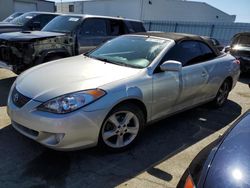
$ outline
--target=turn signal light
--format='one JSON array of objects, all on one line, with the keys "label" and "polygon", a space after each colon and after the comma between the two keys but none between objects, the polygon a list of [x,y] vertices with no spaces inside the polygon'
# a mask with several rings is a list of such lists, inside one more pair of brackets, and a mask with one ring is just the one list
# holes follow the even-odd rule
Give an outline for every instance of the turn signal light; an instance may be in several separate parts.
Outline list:
[{"label": "turn signal light", "polygon": [[238,64],[239,65],[240,65],[240,61],[241,60],[238,59],[234,60],[234,63]]},{"label": "turn signal light", "polygon": [[189,175],[186,180],[185,183],[184,188],[195,188],[195,185],[193,181],[191,176]]}]

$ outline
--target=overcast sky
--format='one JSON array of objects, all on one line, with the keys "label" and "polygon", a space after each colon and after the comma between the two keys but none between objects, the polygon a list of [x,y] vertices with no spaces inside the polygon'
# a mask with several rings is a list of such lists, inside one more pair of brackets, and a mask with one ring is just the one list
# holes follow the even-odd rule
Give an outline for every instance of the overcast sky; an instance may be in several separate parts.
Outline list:
[{"label": "overcast sky", "polygon": [[[193,0],[191,1],[196,1],[205,2],[227,13],[232,15],[236,15],[236,22],[245,22],[250,23],[250,0]],[[60,0],[52,0],[50,1],[61,2],[61,0]],[[63,0],[63,2],[72,1],[70,0]]]}]

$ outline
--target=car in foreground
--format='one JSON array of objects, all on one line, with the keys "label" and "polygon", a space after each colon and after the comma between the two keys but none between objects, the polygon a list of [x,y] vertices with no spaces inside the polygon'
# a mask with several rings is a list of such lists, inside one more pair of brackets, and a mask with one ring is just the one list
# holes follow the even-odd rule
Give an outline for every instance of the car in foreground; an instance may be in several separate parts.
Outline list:
[{"label": "car in foreground", "polygon": [[[24,13],[18,12],[16,12],[12,14],[3,20],[2,22],[9,22],[18,17],[22,15]],[[0,21],[0,23],[1,23],[1,22]]]},{"label": "car in foreground", "polygon": [[222,188],[229,187],[227,188],[244,187],[250,187],[250,180],[249,175],[250,167],[249,163],[250,151],[249,145],[250,139],[250,111],[247,111],[244,115],[239,118],[234,124],[224,135],[201,151],[195,158],[190,165],[182,177],[177,187],[180,188]]},{"label": "car in foreground", "polygon": [[22,134],[50,148],[58,150],[70,150],[89,147],[98,145],[111,150],[123,150],[130,146],[137,140],[145,125],[176,113],[211,101],[215,106],[220,107],[226,102],[229,93],[236,83],[240,73],[238,61],[229,54],[221,54],[200,37],[194,35],[170,33],[139,33],[121,36],[107,42],[96,49],[86,54],[42,64],[26,71],[17,78],[10,91],[8,99],[8,114],[11,118],[13,127]]},{"label": "car in foreground", "polygon": [[240,60],[241,65],[241,70],[243,73],[248,72],[250,71],[250,32],[242,32],[244,33],[239,33],[237,34],[232,38],[230,46],[226,47],[225,50],[229,52],[238,59]]},{"label": "car in foreground", "polygon": [[79,15],[74,14],[70,15],[61,15],[54,19],[45,26],[42,31],[24,32],[7,33],[0,35],[0,61],[8,67],[18,74],[31,67],[46,62],[53,60],[72,56],[80,54],[90,50],[103,43],[119,35],[138,32],[144,32],[145,30],[142,22],[137,20],[132,20],[120,18],[90,15]]},{"label": "car in foreground", "polygon": [[1,22],[0,25],[0,34],[3,33],[16,32],[21,31],[40,30],[49,22],[57,16],[59,15],[58,13],[42,12],[27,12],[29,13],[25,13],[15,18],[9,22]]}]

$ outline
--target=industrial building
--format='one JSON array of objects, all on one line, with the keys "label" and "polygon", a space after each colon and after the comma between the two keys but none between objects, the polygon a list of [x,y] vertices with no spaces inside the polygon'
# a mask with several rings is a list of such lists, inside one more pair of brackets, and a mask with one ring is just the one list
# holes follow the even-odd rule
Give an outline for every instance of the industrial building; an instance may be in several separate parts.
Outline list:
[{"label": "industrial building", "polygon": [[109,16],[116,16],[134,19],[157,21],[161,20],[164,21],[182,21],[205,22],[234,22],[237,16],[233,15],[230,15],[206,3],[201,2],[197,2],[182,0],[85,0],[83,1],[76,1],[68,2],[56,3],[56,8],[58,12],[69,13],[92,14],[102,15]]},{"label": "industrial building", "polygon": [[24,12],[35,11],[39,11],[54,12],[55,10],[55,3],[50,1],[44,0],[0,0],[0,21],[4,19],[10,15],[15,12]]}]

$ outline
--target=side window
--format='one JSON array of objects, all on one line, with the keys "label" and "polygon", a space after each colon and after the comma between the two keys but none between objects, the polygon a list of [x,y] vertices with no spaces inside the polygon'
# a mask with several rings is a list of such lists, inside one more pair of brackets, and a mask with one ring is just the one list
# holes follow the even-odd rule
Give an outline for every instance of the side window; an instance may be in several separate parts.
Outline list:
[{"label": "side window", "polygon": [[82,25],[80,29],[80,35],[85,36],[107,36],[107,29],[106,20],[102,19],[94,18],[88,18],[87,20],[86,18]]},{"label": "side window", "polygon": [[[55,15],[39,15],[35,17],[34,17],[30,23],[31,25],[35,22],[41,23],[40,24],[40,28],[41,26],[40,30],[41,29],[49,22],[54,18],[57,16]],[[31,27],[33,27],[32,25]]]},{"label": "side window", "polygon": [[140,22],[130,21],[130,23],[135,33],[136,32],[145,32],[146,31],[142,23]]},{"label": "side window", "polygon": [[74,12],[74,5],[69,5],[69,12]]},{"label": "side window", "polygon": [[109,35],[112,36],[116,36],[121,35],[125,33],[124,28],[123,22],[119,20],[110,20],[112,19],[108,20],[109,26]]},{"label": "side window", "polygon": [[205,44],[201,42],[199,42],[202,53],[202,56],[200,56],[200,61],[207,61],[212,59],[216,57],[215,53],[212,51],[210,47]]},{"label": "side window", "polygon": [[199,61],[198,57],[202,55],[202,53],[198,42],[194,41],[185,41],[178,44],[176,45],[167,53],[163,59],[163,61],[172,60],[178,61],[182,63],[183,66],[186,66],[194,64],[198,62]]}]

